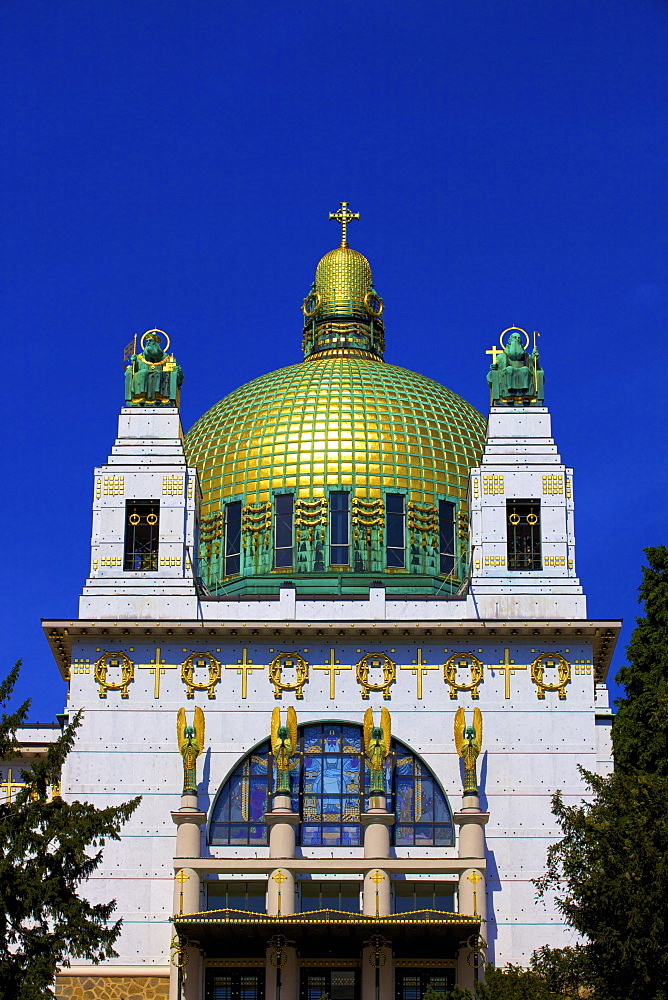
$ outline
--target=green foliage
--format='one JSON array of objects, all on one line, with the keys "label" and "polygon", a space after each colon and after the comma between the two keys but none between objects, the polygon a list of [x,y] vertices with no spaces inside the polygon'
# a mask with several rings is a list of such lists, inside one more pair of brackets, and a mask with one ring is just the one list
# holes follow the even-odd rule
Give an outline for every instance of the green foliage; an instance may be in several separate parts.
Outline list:
[{"label": "green foliage", "polygon": [[[0,1000],[37,1000],[53,996],[52,987],[57,965],[66,962],[68,956],[96,962],[115,955],[113,944],[120,931],[121,920],[110,922],[116,902],[92,904],[77,895],[77,889],[98,867],[106,839],[118,840],[120,827],[137,808],[139,798],[115,807],[100,809],[83,802],[64,802],[59,796],[51,797],[51,790],[58,785],[63,763],[72,747],[80,720],[79,713],[43,757],[21,773],[28,784],[11,803],[0,804]],[[30,702],[26,702],[13,713],[0,715],[0,761],[20,757],[16,731],[26,717]],[[19,672],[19,663],[0,685],[0,706],[5,706],[13,690]]]},{"label": "green foliage", "polygon": [[649,567],[643,567],[643,579],[639,589],[639,600],[644,602],[645,615],[636,619],[637,625],[627,649],[628,665],[621,668],[617,675],[617,681],[625,686],[625,696],[617,701],[618,711],[613,724],[613,742],[616,769],[630,774],[635,770],[668,776],[668,550],[665,546],[645,548]]},{"label": "green foliage", "polygon": [[551,993],[559,996],[576,997],[590,994],[593,982],[589,950],[581,944],[574,947],[552,948],[544,946],[533,953],[531,961],[531,969],[545,980]]},{"label": "green foliage", "polygon": [[430,985],[423,996],[423,1000],[474,1000],[473,996],[470,991],[461,989],[456,985],[452,990],[445,993],[434,990]]},{"label": "green foliage", "polygon": [[509,965],[505,968],[497,969],[492,966],[486,968],[484,982],[479,983],[476,993],[477,1000],[551,1000],[553,995],[544,977],[539,973],[532,970],[526,970],[518,966]]},{"label": "green foliage", "polygon": [[558,792],[553,798],[553,810],[565,837],[549,849],[546,874],[535,882],[541,895],[551,888],[557,891],[557,905],[569,924],[587,939],[586,951],[591,971],[585,973],[596,988],[596,995],[609,1000],[643,1000],[668,996],[668,874],[668,779],[661,775],[616,773],[605,778],[581,771],[593,795],[593,802],[568,807]]}]

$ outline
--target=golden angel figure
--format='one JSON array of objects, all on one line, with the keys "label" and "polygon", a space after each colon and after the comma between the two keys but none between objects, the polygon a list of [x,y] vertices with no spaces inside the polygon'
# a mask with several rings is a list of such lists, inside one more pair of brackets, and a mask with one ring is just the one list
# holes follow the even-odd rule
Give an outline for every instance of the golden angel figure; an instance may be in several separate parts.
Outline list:
[{"label": "golden angel figure", "polygon": [[297,752],[298,740],[297,717],[294,708],[290,705],[287,709],[286,725],[281,725],[280,716],[280,709],[277,705],[272,712],[271,729],[271,745],[277,769],[277,778],[274,792],[278,794],[290,794],[290,758]]},{"label": "golden angel figure", "polygon": [[482,748],[482,737],[483,727],[481,710],[476,707],[473,711],[473,726],[466,726],[464,707],[460,707],[455,714],[454,725],[454,738],[457,751],[464,761],[464,794],[478,794],[478,789],[476,771],[476,762]]},{"label": "golden angel figure", "polygon": [[385,795],[385,784],[383,770],[383,764],[390,751],[391,743],[391,719],[389,711],[385,708],[381,708],[380,726],[373,726],[373,711],[370,706],[365,712],[364,721],[364,740],[365,750],[370,769],[370,782],[369,795]]},{"label": "golden angel figure", "polygon": [[177,743],[183,759],[184,777],[183,794],[197,794],[196,767],[196,759],[202,753],[204,746],[205,726],[203,710],[198,705],[194,711],[194,725],[187,725],[186,712],[185,708],[180,708],[177,715]]}]

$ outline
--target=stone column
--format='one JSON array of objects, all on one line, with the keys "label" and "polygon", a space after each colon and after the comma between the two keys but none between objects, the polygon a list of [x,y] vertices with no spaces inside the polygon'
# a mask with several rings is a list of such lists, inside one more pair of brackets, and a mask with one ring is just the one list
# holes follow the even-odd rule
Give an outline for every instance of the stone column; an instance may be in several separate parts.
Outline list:
[{"label": "stone column", "polygon": [[382,916],[391,914],[391,905],[390,878],[388,872],[383,869],[382,862],[390,857],[390,842],[389,829],[395,820],[394,814],[388,812],[386,808],[386,797],[382,795],[369,796],[369,810],[361,815],[361,822],[364,829],[364,859],[378,861],[378,867],[368,868],[364,875],[363,914],[369,916]]},{"label": "stone column", "polygon": [[277,793],[273,798],[273,810],[265,814],[265,820],[269,827],[269,855],[271,859],[288,862],[287,867],[278,867],[268,876],[267,901],[267,913],[276,916],[279,912],[279,897],[281,915],[291,914],[295,913],[295,883],[294,874],[288,863],[295,857],[295,828],[300,820],[299,814],[291,811],[290,795]]},{"label": "stone column", "polygon": [[[299,993],[299,970],[295,946],[288,944],[282,950],[280,957],[282,964],[280,968],[280,1000],[297,1000]],[[266,1000],[278,1000],[278,981],[276,964],[277,956],[277,950],[269,940],[266,951],[266,967],[265,990]]]},{"label": "stone column", "polygon": [[[459,827],[459,858],[468,862],[469,866],[461,872],[459,880],[458,909],[460,913],[468,915],[478,915],[481,919],[480,935],[486,940],[486,919],[487,913],[485,879],[485,838],[484,827],[490,816],[480,809],[478,794],[463,796],[462,809],[455,814],[454,818]],[[458,958],[458,986],[474,991],[475,986],[476,973],[472,958],[472,950],[467,943],[460,948]]]},{"label": "stone column", "polygon": [[[189,793],[181,795],[181,808],[170,815],[177,826],[176,848],[174,860],[175,874],[183,873],[179,879],[174,878],[173,914],[198,912],[202,910],[201,896],[201,881],[199,872],[187,863],[201,858],[200,839],[200,827],[206,820],[206,814],[198,809],[197,795]],[[186,962],[183,968],[182,995],[184,1000],[201,1000],[201,978],[202,974],[201,953],[197,942],[191,942],[186,950]],[[178,971],[173,965],[170,969],[170,1000],[176,1000],[178,989]]]},{"label": "stone column", "polygon": [[[367,945],[362,950],[362,1000],[389,1000],[395,995],[394,984],[394,971],[392,949],[388,942],[387,946],[377,949]],[[376,960],[378,964],[378,991],[376,991]]]}]

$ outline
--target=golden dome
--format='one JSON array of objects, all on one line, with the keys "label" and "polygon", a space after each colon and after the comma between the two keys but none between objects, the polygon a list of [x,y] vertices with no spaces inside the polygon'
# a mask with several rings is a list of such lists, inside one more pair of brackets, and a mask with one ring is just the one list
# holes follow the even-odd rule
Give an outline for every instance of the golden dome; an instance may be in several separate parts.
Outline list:
[{"label": "golden dome", "polygon": [[372,288],[372,274],[370,265],[364,255],[346,245],[337,247],[326,254],[317,265],[315,281],[315,293],[320,297],[319,308],[323,316],[355,316],[364,319],[369,318],[365,300]]},{"label": "golden dome", "polygon": [[435,505],[440,497],[459,501],[466,497],[469,470],[481,461],[486,421],[472,405],[432,379],[383,362],[369,353],[330,351],[312,355],[303,362],[259,377],[229,394],[200,418],[185,437],[187,460],[198,468],[203,496],[202,518],[216,514],[227,500],[239,499],[248,504],[270,501],[275,490],[292,490],[301,499],[324,497],[331,488],[347,489],[360,498],[381,498],[386,491],[404,491],[410,501]]}]

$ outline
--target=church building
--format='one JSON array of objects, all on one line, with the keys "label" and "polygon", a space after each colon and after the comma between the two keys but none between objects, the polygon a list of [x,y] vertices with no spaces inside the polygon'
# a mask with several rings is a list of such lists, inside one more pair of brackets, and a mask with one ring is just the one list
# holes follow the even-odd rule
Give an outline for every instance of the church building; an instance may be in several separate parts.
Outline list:
[{"label": "church building", "polygon": [[106,461],[94,470],[90,568],[75,620],[46,620],[44,630],[69,690],[66,713],[83,709],[83,721],[62,776],[61,795],[104,806],[142,795],[141,803],[83,891],[95,902],[116,899],[123,924],[115,958],[97,966],[76,960],[58,976],[57,996],[85,1000],[421,1000],[427,988],[473,987],[489,962],[527,964],[534,948],[571,941],[551,900],[536,902],[534,885],[558,832],[549,804],[555,789],[576,800],[584,794],[577,766],[603,772],[611,767],[606,676],[621,623],[590,619],[576,566],[573,470],[563,462],[555,443],[535,338],[519,328],[506,329],[481,363],[490,338],[481,334],[480,354],[456,360],[487,372],[491,408],[486,416],[436,380],[385,362],[384,304],[365,256],[348,245],[347,227],[356,217],[344,202],[332,217],[341,227],[341,244],[321,258],[303,303],[302,361],[258,377],[220,400],[184,435],[178,411],[183,375],[164,331],[145,332],[128,359],[117,436]]}]

